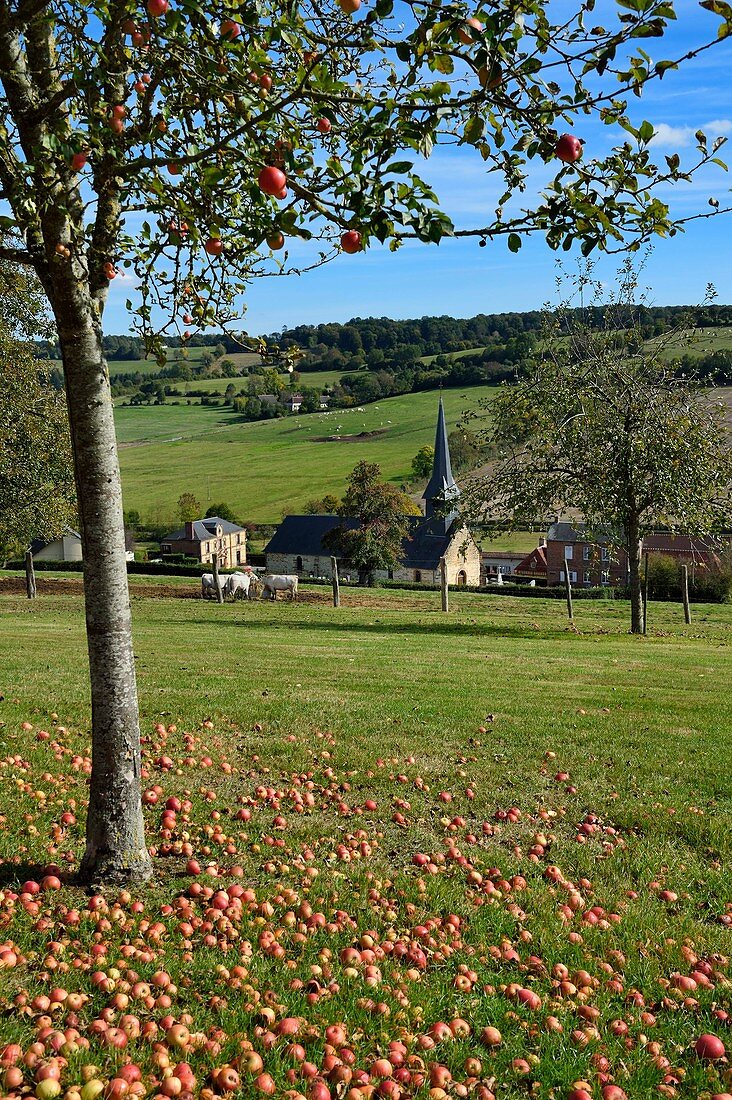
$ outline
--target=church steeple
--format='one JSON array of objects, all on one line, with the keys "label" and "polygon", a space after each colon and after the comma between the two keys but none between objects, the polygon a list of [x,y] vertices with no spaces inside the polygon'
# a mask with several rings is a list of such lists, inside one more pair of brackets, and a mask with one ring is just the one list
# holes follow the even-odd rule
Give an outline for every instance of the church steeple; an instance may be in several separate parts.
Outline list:
[{"label": "church steeple", "polygon": [[434,451],[434,457],[432,474],[424,492],[425,514],[428,518],[434,517],[440,521],[444,520],[446,530],[456,516],[455,504],[460,495],[460,491],[455,481],[452,473],[443,403],[440,396]]}]

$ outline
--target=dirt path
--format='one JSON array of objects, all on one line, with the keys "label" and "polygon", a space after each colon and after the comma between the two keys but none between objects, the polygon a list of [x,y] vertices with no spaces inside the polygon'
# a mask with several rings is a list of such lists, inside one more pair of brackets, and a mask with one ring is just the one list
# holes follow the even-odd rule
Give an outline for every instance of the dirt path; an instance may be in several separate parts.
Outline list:
[{"label": "dirt path", "polygon": [[[179,585],[131,580],[130,591],[132,598],[200,600],[200,586],[194,581],[190,584]],[[405,601],[396,599],[386,590],[375,589],[365,590],[341,588],[342,606],[375,610],[406,609]],[[40,573],[36,574],[38,595],[60,595],[83,596],[83,579],[79,578],[46,578]],[[332,597],[330,587],[319,589],[299,590],[297,604],[332,606]],[[21,576],[0,578],[0,595],[25,596],[25,579]],[[420,599],[420,594],[415,592],[408,602],[408,610],[435,610],[436,593],[431,592]],[[289,602],[281,599],[278,603]]]}]

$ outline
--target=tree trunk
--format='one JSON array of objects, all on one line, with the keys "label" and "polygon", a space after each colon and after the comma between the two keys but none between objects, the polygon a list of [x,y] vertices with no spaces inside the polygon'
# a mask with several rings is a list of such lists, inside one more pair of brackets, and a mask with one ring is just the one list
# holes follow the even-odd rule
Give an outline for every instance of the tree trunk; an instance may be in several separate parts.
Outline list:
[{"label": "tree trunk", "polygon": [[26,590],[28,599],[35,599],[37,594],[36,580],[35,575],[32,551],[28,550],[25,555]]},{"label": "tree trunk", "polygon": [[682,601],[686,626],[691,624],[691,615],[689,599],[688,572],[688,567],[685,563],[681,568],[681,581]]},{"label": "tree trunk", "polygon": [[82,882],[147,880],[152,874],[152,864],[145,842],[141,797],[141,756],[138,707],[125,553],[121,486],[108,369],[103,354],[100,321],[97,306],[69,288],[69,294],[59,294],[53,302],[64,368],[83,549],[85,607],[92,704],[92,768],[86,829],[86,849],[78,872]]},{"label": "tree trunk", "polygon": [[643,541],[639,534],[639,526],[637,520],[631,520],[627,526],[628,543],[627,548],[628,557],[631,610],[631,633],[638,634],[644,634],[644,612],[643,589],[641,567],[643,552]]},{"label": "tree trunk", "polygon": [[565,592],[568,617],[571,622],[573,621],[573,602],[571,582],[570,574],[566,559],[564,572],[565,576]]}]

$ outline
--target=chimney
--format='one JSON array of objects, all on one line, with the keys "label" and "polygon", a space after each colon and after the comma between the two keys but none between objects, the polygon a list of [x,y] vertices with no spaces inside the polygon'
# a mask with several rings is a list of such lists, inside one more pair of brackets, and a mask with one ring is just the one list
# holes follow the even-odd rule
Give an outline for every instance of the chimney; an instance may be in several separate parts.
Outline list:
[{"label": "chimney", "polygon": [[540,536],[538,542],[538,549],[546,549],[547,545],[547,541],[544,536]]},{"label": "chimney", "polygon": [[185,538],[190,541],[194,540],[194,521],[185,521]]}]

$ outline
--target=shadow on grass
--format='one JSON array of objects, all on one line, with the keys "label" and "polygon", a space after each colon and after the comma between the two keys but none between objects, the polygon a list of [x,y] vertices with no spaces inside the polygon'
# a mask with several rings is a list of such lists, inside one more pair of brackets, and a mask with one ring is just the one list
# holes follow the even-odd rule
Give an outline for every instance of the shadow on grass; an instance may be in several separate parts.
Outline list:
[{"label": "shadow on grass", "polygon": [[566,629],[548,630],[540,627],[505,624],[460,623],[443,621],[435,621],[415,623],[391,623],[376,621],[371,623],[353,622],[346,619],[339,621],[256,621],[245,619],[236,621],[205,619],[195,621],[197,625],[210,626],[215,624],[227,629],[242,628],[248,631],[268,631],[280,629],[289,631],[373,634],[404,635],[412,634],[420,636],[429,635],[452,637],[481,637],[531,639],[544,643],[551,638],[564,638],[576,632]]}]

